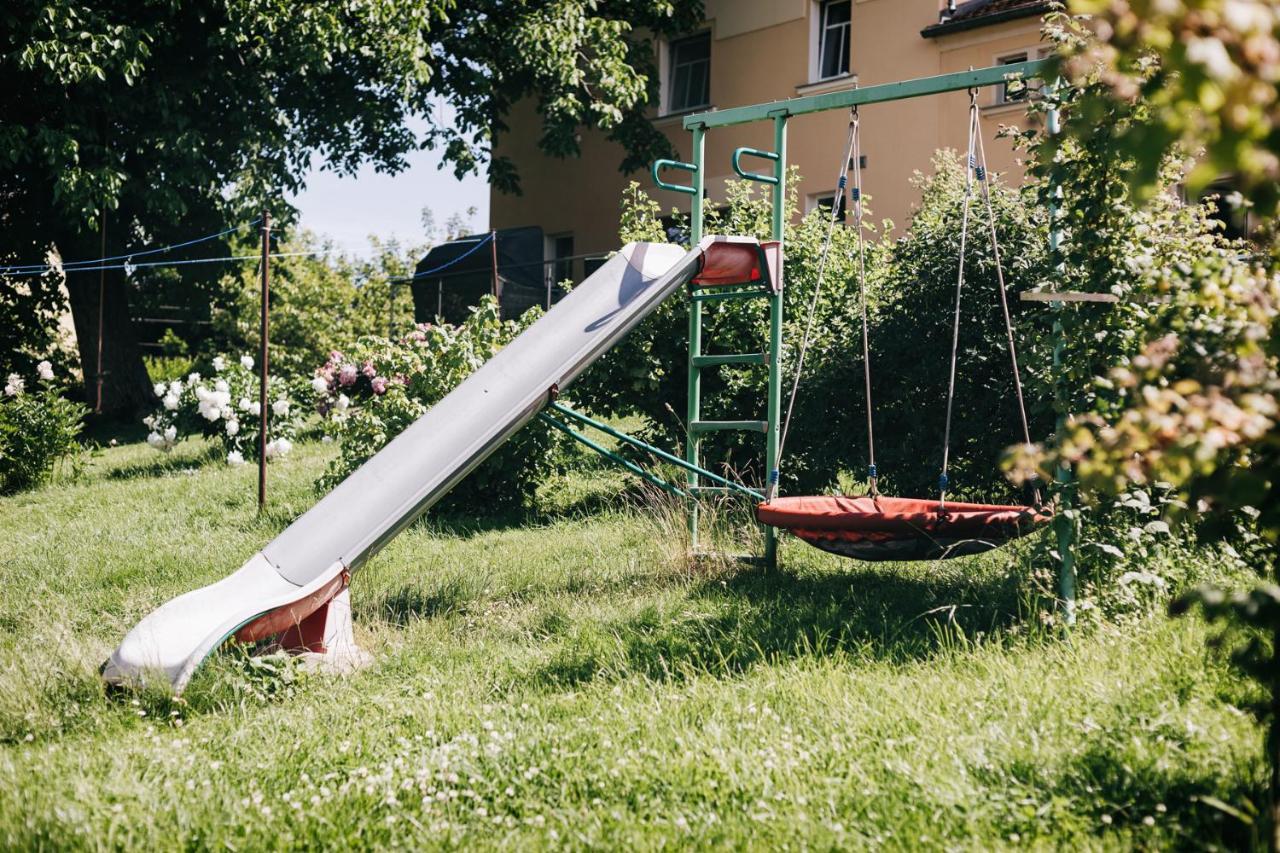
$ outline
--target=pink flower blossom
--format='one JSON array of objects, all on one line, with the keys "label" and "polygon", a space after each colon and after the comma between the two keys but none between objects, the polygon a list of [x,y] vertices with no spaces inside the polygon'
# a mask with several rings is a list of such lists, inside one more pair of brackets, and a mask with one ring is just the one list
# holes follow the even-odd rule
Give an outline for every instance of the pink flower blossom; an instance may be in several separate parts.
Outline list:
[{"label": "pink flower blossom", "polygon": [[352,364],[343,364],[339,372],[339,384],[344,387],[354,384],[358,376],[357,368]]},{"label": "pink flower blossom", "polygon": [[372,379],[377,376],[377,371],[372,362],[367,359],[364,363],[361,371],[365,377]]},{"label": "pink flower blossom", "polygon": [[377,395],[384,394],[387,388],[387,381],[384,377],[376,376],[371,381],[372,390]]}]

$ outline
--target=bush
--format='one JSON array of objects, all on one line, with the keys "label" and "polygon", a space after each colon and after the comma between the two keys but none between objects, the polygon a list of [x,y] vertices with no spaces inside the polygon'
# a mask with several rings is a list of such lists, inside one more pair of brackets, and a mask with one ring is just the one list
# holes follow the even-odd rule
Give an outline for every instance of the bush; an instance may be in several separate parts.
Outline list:
[{"label": "bush", "polygon": [[79,453],[78,437],[83,427],[83,419],[88,410],[83,405],[64,399],[55,389],[53,369],[47,360],[37,365],[37,390],[28,392],[25,380],[17,374],[9,374],[0,397],[0,493],[8,494],[32,488],[48,480],[58,465]]},{"label": "bush", "polygon": [[[271,367],[287,378],[306,377],[331,349],[351,347],[360,336],[388,334],[389,324],[410,325],[413,314],[409,287],[393,287],[392,279],[412,275],[415,259],[422,253],[418,247],[374,241],[372,258],[358,261],[334,252],[332,245],[303,230],[278,248],[282,252],[311,252],[315,254],[273,258],[271,269]],[[260,283],[258,270],[248,267],[241,275],[224,280],[225,302],[213,312],[214,342],[219,349],[258,351],[260,343]]]},{"label": "bush", "polygon": [[[216,355],[212,361],[214,376],[210,381],[195,372],[185,378],[156,384],[154,390],[160,401],[160,408],[142,422],[150,429],[146,443],[166,453],[182,438],[191,435],[203,435],[221,444],[228,464],[237,465],[258,458],[261,423],[259,400],[260,381],[251,356],[243,355],[237,361]],[[292,400],[286,382],[272,375],[268,380],[271,403],[268,442],[266,452],[268,459],[286,455],[291,451],[301,412]]]},{"label": "bush", "polygon": [[[321,490],[329,490],[355,470],[542,315],[536,308],[515,321],[501,321],[497,301],[487,295],[462,325],[423,324],[397,340],[365,335],[344,352],[334,350],[312,379],[320,413],[326,417],[326,433],[340,440],[340,454],[316,484]],[[536,422],[524,428],[450,492],[447,507],[484,514],[527,504],[551,471],[559,441],[546,427]]]},{"label": "bush", "polygon": [[[898,494],[934,496],[941,467],[966,171],[953,152],[937,153],[931,174],[914,178],[922,197],[908,229],[884,254],[883,297],[873,311],[869,336],[878,464],[883,488]],[[988,502],[1013,497],[999,465],[1005,448],[1023,440],[986,210],[975,182],[971,198],[951,439],[949,475],[952,494]],[[1041,309],[1023,310],[1017,294],[1039,283],[1048,273],[1048,231],[1044,212],[1036,207],[1034,197],[991,178],[990,189],[1008,302],[1013,321],[1033,441],[1053,429],[1052,392],[1045,373],[1050,315]],[[839,356],[820,362],[809,380],[812,394],[857,401],[840,424],[859,441],[849,450],[864,453],[863,369],[859,333],[841,341]],[[862,456],[844,452],[837,457],[840,465],[861,471]]]}]

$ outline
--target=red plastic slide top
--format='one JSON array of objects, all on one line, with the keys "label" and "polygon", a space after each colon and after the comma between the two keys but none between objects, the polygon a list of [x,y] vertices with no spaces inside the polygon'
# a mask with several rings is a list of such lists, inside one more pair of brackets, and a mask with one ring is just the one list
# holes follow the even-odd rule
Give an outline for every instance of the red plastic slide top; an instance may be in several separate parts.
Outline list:
[{"label": "red plastic slide top", "polygon": [[775,242],[762,244],[745,240],[741,242],[716,242],[709,245],[703,254],[699,271],[690,283],[696,287],[708,287],[755,284],[776,289],[776,257],[779,245]]}]

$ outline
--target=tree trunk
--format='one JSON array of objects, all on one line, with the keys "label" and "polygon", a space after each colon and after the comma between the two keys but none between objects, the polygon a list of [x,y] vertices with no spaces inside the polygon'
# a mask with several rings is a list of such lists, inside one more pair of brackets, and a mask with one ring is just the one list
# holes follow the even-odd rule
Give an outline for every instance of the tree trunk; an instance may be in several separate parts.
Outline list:
[{"label": "tree trunk", "polygon": [[[101,413],[119,417],[130,417],[155,404],[155,397],[134,331],[129,304],[127,280],[123,270],[106,270],[101,318],[102,336],[101,359]],[[86,401],[92,409],[98,405],[99,317],[100,271],[68,272],[66,282],[85,382]],[[82,239],[60,245],[73,245],[75,253],[63,255],[70,260],[97,257],[100,247],[90,240]]]}]

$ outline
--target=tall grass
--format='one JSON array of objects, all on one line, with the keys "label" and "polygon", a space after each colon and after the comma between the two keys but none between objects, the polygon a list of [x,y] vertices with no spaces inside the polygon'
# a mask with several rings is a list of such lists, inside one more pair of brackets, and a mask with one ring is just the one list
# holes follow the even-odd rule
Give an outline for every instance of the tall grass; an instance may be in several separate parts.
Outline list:
[{"label": "tall grass", "polygon": [[[1262,778],[1256,726],[1239,709],[1251,689],[1205,649],[1205,628],[1149,611],[1083,626],[1067,640],[1040,626],[1029,603],[1030,545],[944,564],[857,564],[784,540],[778,574],[735,559],[690,558],[682,504],[643,493],[617,500],[618,478],[593,469],[548,486],[564,503],[538,518],[428,519],[406,531],[356,576],[353,594],[358,640],[376,656],[373,666],[341,680],[225,652],[200,671],[185,695],[106,693],[96,669],[128,627],[158,603],[234,569],[315,498],[309,485],[326,462],[327,447],[311,444],[271,470],[271,511],[255,515],[253,472],[205,464],[199,446],[162,461],[135,446],[106,450],[82,481],[0,501],[0,583],[0,845],[10,848],[195,847],[641,847],[688,846],[821,848],[1186,847],[1249,845]],[[703,528],[716,553],[752,552],[759,534],[731,500],[704,513]]]}]

